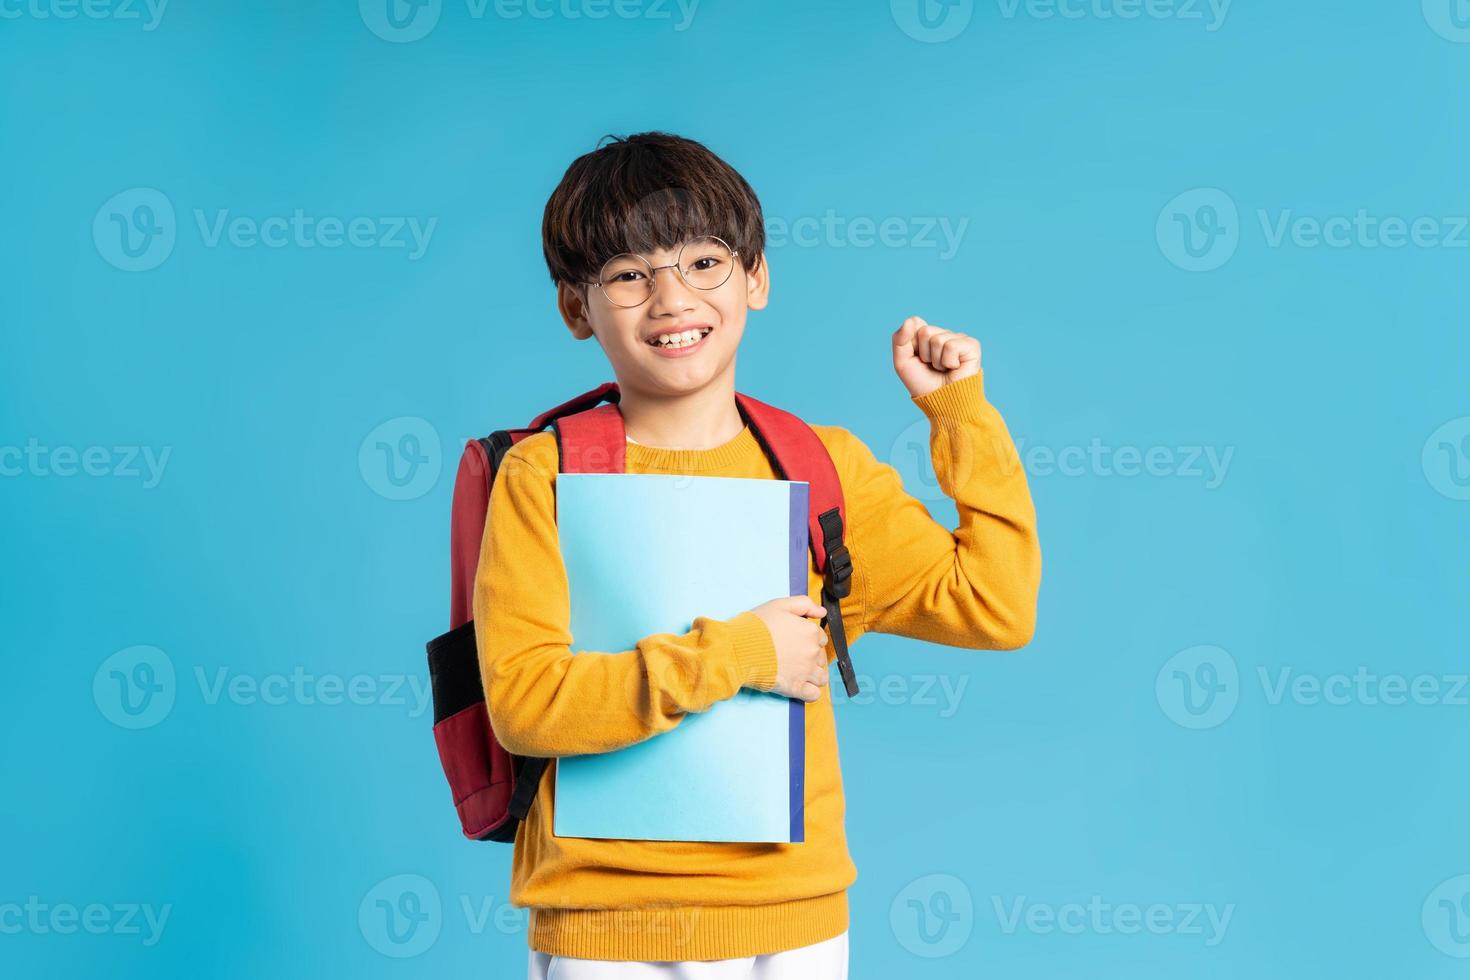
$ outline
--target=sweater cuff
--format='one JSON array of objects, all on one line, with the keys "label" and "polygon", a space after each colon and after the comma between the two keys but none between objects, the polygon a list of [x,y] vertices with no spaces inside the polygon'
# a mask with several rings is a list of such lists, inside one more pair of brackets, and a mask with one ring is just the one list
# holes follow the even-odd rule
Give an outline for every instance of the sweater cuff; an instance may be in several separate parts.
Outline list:
[{"label": "sweater cuff", "polygon": [[946,383],[928,394],[910,398],[931,420],[941,418],[956,420],[980,421],[984,402],[983,369],[975,374],[957,381]]},{"label": "sweater cuff", "polygon": [[745,611],[727,621],[729,627],[739,676],[743,686],[749,686],[762,691],[774,690],[776,680],[777,661],[773,638],[765,622],[752,611]]}]

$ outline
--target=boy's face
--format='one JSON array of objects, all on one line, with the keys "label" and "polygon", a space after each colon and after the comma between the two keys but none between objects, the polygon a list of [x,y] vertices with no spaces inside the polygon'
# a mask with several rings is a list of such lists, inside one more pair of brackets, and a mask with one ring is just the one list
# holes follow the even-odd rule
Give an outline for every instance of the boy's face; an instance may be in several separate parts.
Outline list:
[{"label": "boy's face", "polygon": [[[656,268],[654,294],[639,306],[623,307],[612,304],[599,286],[561,283],[558,288],[558,305],[567,326],[578,340],[594,336],[611,364],[620,388],[654,396],[669,396],[697,391],[733,373],[736,353],[743,334],[747,311],[765,308],[769,289],[769,266],[763,255],[755,273],[738,256],[728,281],[710,290],[691,287],[674,267]],[[656,348],[649,343],[662,334],[698,328],[712,328],[705,337],[687,351]],[[678,246],[642,254],[652,267],[673,266],[679,256]]]}]

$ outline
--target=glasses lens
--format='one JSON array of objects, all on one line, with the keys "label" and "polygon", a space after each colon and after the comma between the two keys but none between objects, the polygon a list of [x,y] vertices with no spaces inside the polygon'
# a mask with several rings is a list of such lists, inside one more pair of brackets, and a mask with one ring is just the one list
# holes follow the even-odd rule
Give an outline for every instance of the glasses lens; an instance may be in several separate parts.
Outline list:
[{"label": "glasses lens", "polygon": [[599,277],[601,287],[608,300],[615,305],[629,307],[640,305],[649,297],[652,287],[650,265],[638,255],[631,253],[623,253],[608,260],[604,265]]},{"label": "glasses lens", "polygon": [[686,281],[695,288],[706,290],[717,288],[729,279],[733,269],[734,258],[728,246],[718,238],[706,237],[685,243],[680,256],[680,268]]}]

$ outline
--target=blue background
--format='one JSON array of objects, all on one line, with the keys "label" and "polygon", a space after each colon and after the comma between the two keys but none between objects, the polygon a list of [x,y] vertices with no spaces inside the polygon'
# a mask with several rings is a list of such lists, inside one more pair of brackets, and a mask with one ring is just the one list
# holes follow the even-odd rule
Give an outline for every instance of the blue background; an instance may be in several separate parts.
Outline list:
[{"label": "blue background", "polygon": [[[1443,3],[1236,2],[1225,16],[1053,16],[998,0],[955,7],[928,30],[905,2],[702,2],[684,31],[672,7],[626,18],[474,16],[463,0],[424,9],[397,40],[374,3],[169,4],[152,31],[143,7],[59,20],[56,0],[27,0],[0,20],[0,127],[8,234],[0,236],[0,443],[3,447],[6,794],[0,813],[0,967],[8,976],[524,976],[524,915],[506,908],[510,849],[461,841],[428,727],[407,687],[424,684],[423,641],[447,625],[447,512],[457,447],[610,377],[595,345],[573,343],[556,317],[538,240],[542,205],[567,164],[604,134],[663,128],[704,140],[751,180],[771,219],[899,219],[903,243],[870,245],[850,226],[772,247],[773,305],[751,319],[740,361],[740,388],[817,421],[850,427],[948,524],[955,516],[914,452],[928,432],[891,369],[889,335],[909,313],[982,339],[988,391],[1023,449],[1160,448],[1162,475],[1125,475],[1098,461],[1064,472],[1028,456],[1045,557],[1039,630],[1024,653],[975,653],[875,635],[853,648],[866,688],[910,691],[837,706],[854,858],[852,977],[1449,977],[1470,975],[1469,855],[1464,705],[1272,700],[1259,674],[1435,676],[1464,673],[1469,409],[1465,247],[1273,245],[1259,218],[1355,216],[1451,219],[1470,213],[1470,37]],[[436,219],[427,249],[210,244],[194,218],[292,216]],[[20,927],[5,905],[50,904],[170,907],[162,939]],[[1016,901],[1056,912],[1097,901],[1167,906],[1181,927],[1121,935],[1107,916],[1076,931],[1007,922]],[[209,694],[220,677],[256,684],[297,671],[358,682],[361,704]],[[1181,926],[1190,903],[1234,908],[1222,941]],[[49,456],[19,461],[24,447],[99,447],[90,477]],[[161,231],[130,271],[112,215]],[[922,244],[924,219],[969,221],[955,254]],[[1187,447],[1234,453],[1219,485],[1189,471]],[[955,712],[916,694],[926,678],[968,685]],[[114,446],[171,453],[154,486]],[[158,700],[120,702],[114,676],[147,680]],[[410,912],[418,925],[390,927],[377,902]]]}]

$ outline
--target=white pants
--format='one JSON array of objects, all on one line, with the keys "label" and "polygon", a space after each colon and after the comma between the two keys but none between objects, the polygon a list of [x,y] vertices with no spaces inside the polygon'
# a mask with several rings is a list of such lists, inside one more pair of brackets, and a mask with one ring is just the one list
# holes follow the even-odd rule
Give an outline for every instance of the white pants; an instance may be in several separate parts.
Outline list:
[{"label": "white pants", "polygon": [[530,951],[528,980],[848,980],[848,931],[828,940],[772,954],[708,961],[614,961],[555,956],[534,950]]}]

